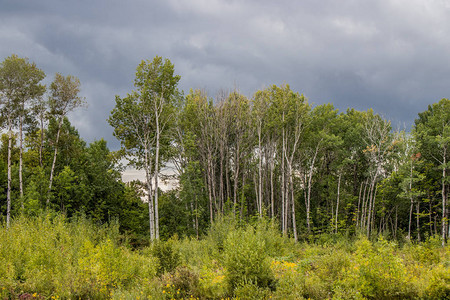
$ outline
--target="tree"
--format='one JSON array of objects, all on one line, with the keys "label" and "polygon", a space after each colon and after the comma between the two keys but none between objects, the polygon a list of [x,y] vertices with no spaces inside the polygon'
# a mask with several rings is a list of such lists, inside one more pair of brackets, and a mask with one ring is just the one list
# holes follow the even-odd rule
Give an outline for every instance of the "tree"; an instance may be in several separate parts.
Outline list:
[{"label": "tree", "polygon": [[[167,59],[156,56],[152,61],[142,61],[137,68],[134,86],[138,89],[122,99],[116,95],[116,104],[108,121],[114,129],[114,135],[121,141],[122,149],[131,160],[132,165],[145,170],[146,174],[148,199],[149,203],[150,240],[159,239],[158,191],[158,184],[160,165],[160,153],[162,143],[169,143],[168,135],[174,121],[174,109],[178,94],[177,85],[181,77],[174,74],[174,65]],[[155,185],[153,194],[152,180]]]},{"label": "tree", "polygon": [[383,119],[378,115],[373,115],[371,111],[369,111],[366,116],[367,116],[365,123],[365,133],[364,140],[366,144],[365,152],[368,157],[370,164],[369,172],[370,176],[370,187],[368,195],[368,200],[366,226],[367,235],[369,235],[374,224],[373,220],[375,216],[376,184],[380,176],[384,175],[384,168],[393,149],[396,143],[392,135],[390,122]]},{"label": "tree", "polygon": [[419,144],[419,148],[423,158],[434,163],[438,169],[442,169],[441,185],[442,209],[441,232],[443,246],[446,239],[446,232],[450,232],[446,225],[448,220],[447,211],[447,205],[448,191],[447,186],[449,182],[447,174],[447,169],[449,168],[450,154],[450,100],[445,98],[436,103],[429,105],[428,110],[421,113],[419,113],[419,118],[415,120],[415,126],[414,131]]},{"label": "tree", "polygon": [[[225,104],[225,108],[228,113],[224,114],[234,121],[229,124],[231,128],[229,132],[231,136],[230,143],[230,147],[233,169],[233,179],[234,183],[233,194],[233,212],[236,213],[236,209],[238,205],[239,189],[239,177],[244,171],[242,167],[246,155],[251,144],[249,143],[250,115],[250,108],[248,99],[237,91],[234,91],[229,94]],[[244,180],[242,180],[241,190],[244,190]]]},{"label": "tree", "polygon": [[[263,205],[263,170],[262,166],[263,162],[263,143],[267,137],[265,135],[266,131],[265,129],[266,125],[268,112],[270,105],[270,96],[269,91],[265,90],[256,92],[253,98],[252,116],[253,124],[256,128],[257,138],[258,143],[257,147],[258,159],[258,177],[257,200],[257,208],[259,216],[262,217]],[[272,206],[272,216],[273,214],[273,204]]]},{"label": "tree", "polygon": [[58,144],[63,123],[63,121],[67,114],[77,108],[85,104],[85,100],[78,95],[80,91],[80,83],[79,79],[73,76],[69,75],[65,77],[57,72],[54,80],[50,86],[50,94],[49,103],[51,116],[55,118],[58,124],[56,138],[54,141],[54,152],[50,175],[47,201],[47,205],[49,204],[56,161],[58,150]]},{"label": "tree", "polygon": [[294,180],[294,161],[298,156],[298,149],[303,141],[302,139],[309,122],[308,116],[310,111],[310,106],[304,96],[294,92],[290,89],[289,85],[285,85],[278,87],[274,85],[270,90],[273,103],[271,106],[271,116],[272,122],[275,122],[274,129],[281,133],[281,151],[279,151],[281,166],[281,221],[283,233],[287,233],[289,215],[291,215],[292,225],[295,240],[297,240],[296,218],[295,213]]},{"label": "tree", "polygon": [[43,97],[36,97],[32,103],[31,109],[34,116],[37,121],[38,121],[39,125],[39,130],[35,130],[39,132],[39,164],[42,168],[43,166],[43,158],[44,136],[44,123],[49,120],[48,119],[49,115],[48,116],[49,103],[47,98],[47,100]]},{"label": "tree", "polygon": [[45,87],[39,83],[45,76],[44,72],[36,67],[35,63],[31,63],[25,58],[21,58],[13,54],[2,62],[0,66],[0,97],[2,114],[5,119],[9,140],[8,145],[8,176],[7,199],[7,225],[9,226],[11,199],[11,149],[13,134],[12,130],[15,125],[19,124],[20,152],[19,172],[20,192],[20,196],[23,197],[23,182],[22,171],[23,165],[22,161],[23,147],[23,136],[22,132],[24,120],[27,113],[27,103],[32,99],[38,97],[43,94]]},{"label": "tree", "polygon": [[[316,163],[320,160],[320,156],[325,156],[325,150],[335,147],[339,147],[342,143],[341,138],[333,134],[333,129],[337,127],[338,121],[337,116],[337,110],[330,104],[324,104],[316,107],[311,111],[310,116],[311,120],[305,138],[303,153],[305,164],[305,169],[308,169],[307,173],[305,185],[307,189],[305,201],[307,228],[309,234],[311,230],[311,216],[310,218],[311,208],[312,180],[314,173],[320,169],[316,167]],[[338,191],[336,210],[336,227],[337,225],[337,214],[339,206],[339,193]],[[337,176],[339,177],[337,190],[340,191],[340,181],[341,173]]]},{"label": "tree", "polygon": [[[184,128],[187,133],[186,138],[194,138],[198,155],[198,159],[203,170],[203,175],[204,185],[207,189],[209,204],[209,213],[210,223],[212,224],[214,220],[214,214],[218,209],[216,193],[216,175],[215,164],[218,152],[217,129],[217,111],[203,91],[197,90],[189,93],[186,97],[186,105],[183,117],[189,118],[189,123]],[[191,157],[192,167],[195,167],[195,158]]]}]

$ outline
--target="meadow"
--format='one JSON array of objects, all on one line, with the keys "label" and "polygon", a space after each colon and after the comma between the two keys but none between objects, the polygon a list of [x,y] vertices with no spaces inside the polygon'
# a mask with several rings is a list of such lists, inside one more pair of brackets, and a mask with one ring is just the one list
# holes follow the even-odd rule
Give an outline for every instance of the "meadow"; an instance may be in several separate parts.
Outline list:
[{"label": "meadow", "polygon": [[10,228],[2,225],[0,229],[0,299],[250,299],[450,299],[450,246],[442,247],[439,238],[431,237],[421,243],[411,243],[407,241],[388,241],[381,236],[371,241],[364,236],[348,237],[340,235],[321,235],[307,242],[296,242],[280,234],[277,224],[263,218],[256,218],[248,223],[240,223],[232,217],[224,217],[214,223],[206,235],[198,239],[173,237],[165,241],[159,241],[143,247],[132,247],[126,236],[120,233],[118,225],[113,222],[109,225],[98,225],[82,217],[69,219],[57,213],[31,217],[18,217],[12,220]]}]

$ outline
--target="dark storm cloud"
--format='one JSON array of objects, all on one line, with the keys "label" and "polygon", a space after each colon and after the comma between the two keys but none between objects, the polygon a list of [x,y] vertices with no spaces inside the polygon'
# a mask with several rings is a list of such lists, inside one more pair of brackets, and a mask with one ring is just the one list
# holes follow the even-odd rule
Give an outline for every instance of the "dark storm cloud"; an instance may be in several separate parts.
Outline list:
[{"label": "dark storm cloud", "polygon": [[114,95],[123,95],[132,90],[135,68],[142,59],[151,59],[156,55],[167,57],[175,64],[176,72],[182,76],[180,88],[187,91],[191,88],[204,88],[213,96],[221,89],[238,88],[248,96],[267,85],[287,83],[296,91],[303,93],[315,104],[333,102],[341,111],[351,107],[362,110],[370,108],[392,120],[394,125],[402,123],[409,129],[417,113],[426,109],[427,105],[449,95],[450,68],[447,63],[450,53],[450,35],[449,6],[444,0],[338,1],[268,1],[194,0],[143,1],[52,1],[0,1],[0,60],[14,53],[28,57],[45,71],[51,81],[55,72],[78,76],[82,82],[84,95],[89,103],[89,109],[73,113],[72,122],[87,141],[105,137],[113,148],[118,145],[106,120],[114,104]]}]

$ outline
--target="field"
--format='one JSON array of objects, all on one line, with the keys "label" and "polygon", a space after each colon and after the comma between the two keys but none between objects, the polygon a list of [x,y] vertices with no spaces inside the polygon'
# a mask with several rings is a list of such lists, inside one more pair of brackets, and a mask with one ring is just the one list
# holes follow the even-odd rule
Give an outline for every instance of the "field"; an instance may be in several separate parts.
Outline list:
[{"label": "field", "polygon": [[0,227],[0,299],[225,299],[400,299],[450,299],[450,246],[442,247],[439,239],[432,237],[425,242],[415,244],[404,241],[397,242],[385,240],[381,236],[371,241],[363,236],[347,237],[336,235],[321,235],[310,241],[296,243],[280,234],[277,225],[264,219],[257,219],[249,223],[241,224],[229,216],[216,222],[201,240],[175,237],[136,249],[132,247],[126,237],[120,234],[117,225],[97,225],[84,218],[68,220],[64,216],[55,214],[30,218],[20,217],[13,220],[9,229],[4,226]]}]

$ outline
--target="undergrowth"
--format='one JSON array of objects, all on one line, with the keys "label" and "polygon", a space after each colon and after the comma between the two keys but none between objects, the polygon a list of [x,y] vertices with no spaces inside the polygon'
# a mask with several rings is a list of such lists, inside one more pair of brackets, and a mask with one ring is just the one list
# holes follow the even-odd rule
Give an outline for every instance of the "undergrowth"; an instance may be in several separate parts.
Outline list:
[{"label": "undergrowth", "polygon": [[295,243],[290,239],[281,235],[276,224],[265,219],[244,224],[231,217],[225,217],[214,224],[206,236],[199,240],[173,237],[167,241],[160,241],[142,249],[133,249],[119,232],[117,224],[99,226],[83,218],[70,221],[61,215],[43,215],[32,218],[19,217],[12,221],[9,230],[3,225],[0,229],[0,299],[221,299],[228,298],[253,299],[450,299],[450,246],[442,247],[439,238],[433,237],[422,243],[405,243],[401,246],[382,237],[372,241],[363,236],[350,238],[325,236],[314,241]]}]

